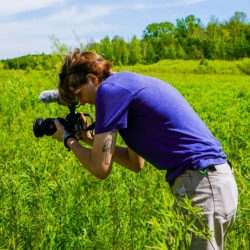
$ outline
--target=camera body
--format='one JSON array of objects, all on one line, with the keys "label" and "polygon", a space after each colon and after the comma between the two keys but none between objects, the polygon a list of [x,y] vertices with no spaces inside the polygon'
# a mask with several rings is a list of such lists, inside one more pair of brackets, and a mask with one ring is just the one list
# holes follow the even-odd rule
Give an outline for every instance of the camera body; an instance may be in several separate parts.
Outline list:
[{"label": "camera body", "polygon": [[[38,137],[42,137],[45,135],[50,136],[54,134],[57,130],[56,126],[54,122],[55,118],[46,118],[48,119],[36,118],[34,122],[33,127],[33,131],[35,136]],[[71,113],[66,116],[66,118],[57,118],[59,121],[64,127],[67,132],[71,134],[79,134],[86,129],[83,128],[83,123],[81,119],[80,113]]]}]

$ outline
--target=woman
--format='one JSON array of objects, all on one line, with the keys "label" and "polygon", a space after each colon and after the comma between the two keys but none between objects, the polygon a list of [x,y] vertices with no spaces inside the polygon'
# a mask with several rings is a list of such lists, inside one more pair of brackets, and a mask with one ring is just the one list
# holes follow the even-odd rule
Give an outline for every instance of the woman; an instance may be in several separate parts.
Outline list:
[{"label": "woman", "polygon": [[[160,170],[167,170],[166,181],[170,184],[173,194],[180,200],[186,195],[191,199],[194,205],[202,206],[210,228],[213,232],[212,245],[206,240],[193,237],[191,249],[223,249],[228,230],[234,223],[237,206],[237,188],[231,168],[227,162],[226,155],[222,150],[221,144],[214,137],[203,122],[179,92],[167,83],[155,78],[128,72],[113,73],[112,66],[99,55],[89,52],[74,51],[76,52],[69,54],[62,67],[60,78],[59,91],[62,101],[69,105],[73,103],[78,99],[81,105],[88,103],[96,106],[96,124],[94,136],[84,132],[80,137],[84,142],[92,146],[91,150],[80,145],[76,139],[75,135],[69,134],[56,119],[57,132],[52,136],[59,141],[64,141],[65,146],[71,149],[80,161],[83,166],[99,179],[105,179],[111,172],[113,161],[134,172],[138,172],[142,169],[145,159]],[[115,146],[118,131],[128,147]],[[87,125],[85,117],[82,116],[85,126]]]}]

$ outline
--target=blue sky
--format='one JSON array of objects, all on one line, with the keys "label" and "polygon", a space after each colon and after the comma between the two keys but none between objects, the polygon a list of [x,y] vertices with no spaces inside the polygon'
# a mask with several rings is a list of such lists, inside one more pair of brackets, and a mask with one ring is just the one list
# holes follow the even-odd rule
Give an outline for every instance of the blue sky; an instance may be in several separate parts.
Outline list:
[{"label": "blue sky", "polygon": [[133,0],[121,1],[117,0],[95,1],[73,0],[0,0],[0,59],[12,58],[28,54],[51,53],[49,36],[53,34],[63,43],[73,47],[80,47],[76,37],[84,44],[92,40],[98,41],[107,35],[111,37],[118,35],[127,40],[131,39],[134,34],[140,39],[143,31],[147,25],[156,22],[162,22],[169,21],[176,25],[176,18],[184,18],[189,15],[192,14],[201,19],[202,25],[207,25],[212,15],[216,17],[221,22],[225,21],[232,17],[235,11],[242,11],[246,13],[249,21],[250,9],[250,0],[142,0]]}]

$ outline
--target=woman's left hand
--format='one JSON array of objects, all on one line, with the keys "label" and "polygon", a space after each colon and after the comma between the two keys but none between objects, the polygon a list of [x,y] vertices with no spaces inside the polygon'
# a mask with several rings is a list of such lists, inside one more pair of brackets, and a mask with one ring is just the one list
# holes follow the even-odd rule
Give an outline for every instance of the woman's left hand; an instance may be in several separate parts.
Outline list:
[{"label": "woman's left hand", "polygon": [[56,126],[57,130],[52,136],[52,138],[56,139],[56,140],[61,142],[63,141],[62,137],[63,135],[66,131],[63,126],[63,124],[62,126],[58,119],[55,119],[54,122]]}]

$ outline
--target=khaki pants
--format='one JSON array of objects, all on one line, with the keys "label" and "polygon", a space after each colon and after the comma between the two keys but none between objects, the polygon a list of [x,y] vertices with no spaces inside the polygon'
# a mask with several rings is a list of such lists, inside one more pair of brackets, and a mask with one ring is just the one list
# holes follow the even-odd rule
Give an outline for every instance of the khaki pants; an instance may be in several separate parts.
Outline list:
[{"label": "khaki pants", "polygon": [[226,236],[233,224],[235,219],[238,201],[238,191],[231,167],[227,163],[215,166],[215,171],[208,170],[207,173],[203,174],[198,171],[190,170],[185,171],[183,174],[176,178],[174,185],[172,187],[172,192],[178,200],[182,200],[186,194],[188,198],[192,199],[192,204],[200,206],[204,209],[204,213],[211,231],[213,232],[212,245],[207,241],[194,236],[192,239],[191,248],[197,250],[224,249]]}]

